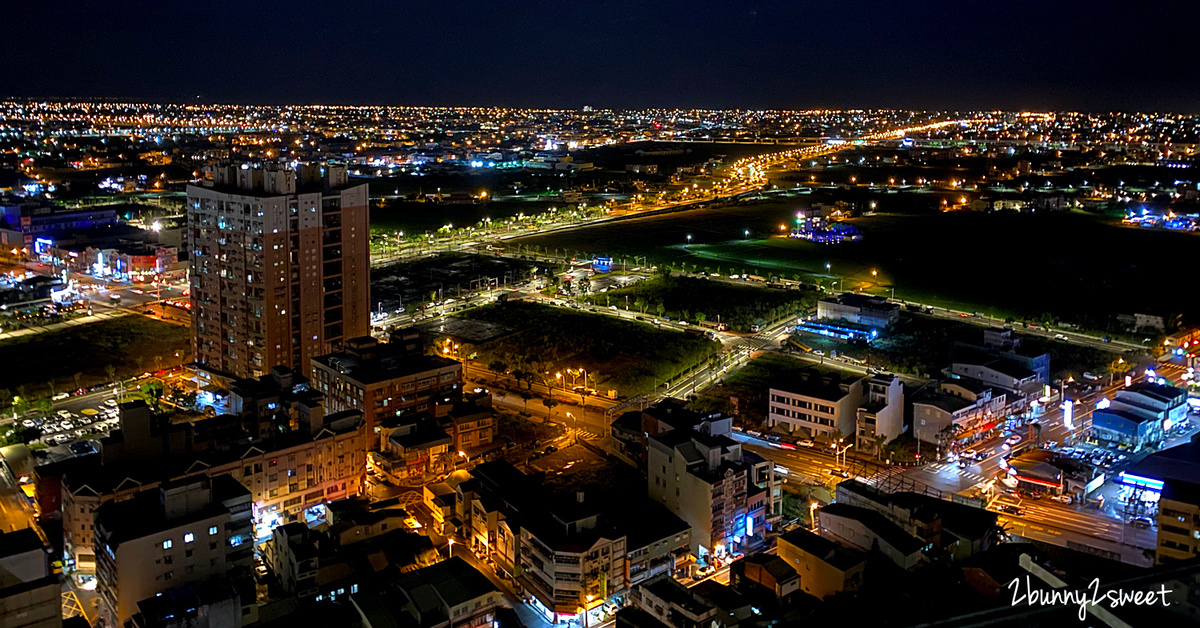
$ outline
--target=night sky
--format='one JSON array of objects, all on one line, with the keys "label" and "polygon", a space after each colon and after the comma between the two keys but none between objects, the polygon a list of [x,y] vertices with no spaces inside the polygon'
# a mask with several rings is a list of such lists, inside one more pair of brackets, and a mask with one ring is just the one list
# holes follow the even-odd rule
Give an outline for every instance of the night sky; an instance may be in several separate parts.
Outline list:
[{"label": "night sky", "polygon": [[558,1],[374,0],[277,1],[7,0],[4,9],[4,73],[0,94],[18,97],[104,97],[168,101],[446,105],[747,108],[878,107],[933,109],[1035,109],[1200,111],[1200,48],[1195,44],[1200,2],[920,0],[755,2]]}]

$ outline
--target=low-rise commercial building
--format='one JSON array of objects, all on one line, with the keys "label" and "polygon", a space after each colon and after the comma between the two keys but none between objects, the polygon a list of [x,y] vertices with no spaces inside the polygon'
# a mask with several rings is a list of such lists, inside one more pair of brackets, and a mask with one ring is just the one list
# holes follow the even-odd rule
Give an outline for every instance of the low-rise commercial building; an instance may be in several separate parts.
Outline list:
[{"label": "low-rise commercial building", "polygon": [[800,578],[800,590],[819,599],[823,599],[835,594],[855,590],[862,586],[867,562],[867,554],[845,547],[805,529],[797,529],[780,536],[777,542],[777,555],[796,571]]},{"label": "low-rise commercial building", "polygon": [[1125,445],[1136,450],[1161,440],[1165,431],[1185,420],[1188,412],[1187,391],[1177,387],[1147,382],[1138,382],[1116,392],[1114,396],[1099,402],[1092,414],[1092,434],[1096,439]]},{"label": "low-rise commercial building", "polygon": [[891,303],[885,298],[849,293],[843,293],[835,297],[818,300],[817,318],[821,319],[845,321],[867,327],[884,329],[898,322],[901,308],[899,304]]},{"label": "low-rise commercial building", "polygon": [[801,372],[797,381],[789,385],[787,389],[769,388],[767,427],[783,427],[788,433],[809,436],[829,436],[836,431],[846,435],[857,434],[858,409],[867,401],[866,388],[867,377],[851,376],[845,379],[837,372],[824,372],[813,369]]}]

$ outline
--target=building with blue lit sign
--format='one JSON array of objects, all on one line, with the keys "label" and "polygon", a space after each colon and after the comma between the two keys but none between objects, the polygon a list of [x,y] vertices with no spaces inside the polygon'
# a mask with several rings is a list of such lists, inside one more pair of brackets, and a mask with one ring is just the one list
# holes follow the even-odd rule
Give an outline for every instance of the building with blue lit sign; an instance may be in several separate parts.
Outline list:
[{"label": "building with blue lit sign", "polygon": [[1117,475],[1115,482],[1125,486],[1155,493],[1162,492],[1164,481],[1175,480],[1200,484],[1200,435],[1195,435],[1190,442],[1150,454],[1127,470]]}]

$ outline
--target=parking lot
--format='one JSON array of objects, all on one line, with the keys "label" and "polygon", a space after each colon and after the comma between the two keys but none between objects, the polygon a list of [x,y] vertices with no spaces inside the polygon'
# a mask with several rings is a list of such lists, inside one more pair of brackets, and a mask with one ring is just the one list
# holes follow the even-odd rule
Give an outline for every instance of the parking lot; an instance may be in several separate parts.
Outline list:
[{"label": "parking lot", "polygon": [[43,416],[27,416],[19,421],[22,427],[39,429],[42,435],[35,441],[47,445],[66,445],[80,440],[100,438],[107,435],[110,431],[119,428],[119,419],[116,399],[109,397],[102,401],[98,398],[93,399],[94,405],[73,409],[58,409]]}]

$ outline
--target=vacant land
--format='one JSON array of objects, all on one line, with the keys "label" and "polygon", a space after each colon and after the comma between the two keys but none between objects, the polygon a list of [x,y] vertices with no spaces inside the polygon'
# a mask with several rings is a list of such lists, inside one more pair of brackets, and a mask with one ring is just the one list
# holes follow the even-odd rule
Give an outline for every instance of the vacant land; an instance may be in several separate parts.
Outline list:
[{"label": "vacant land", "polygon": [[598,390],[616,389],[619,395],[632,396],[647,392],[714,354],[719,348],[719,343],[673,331],[663,330],[648,325],[570,309],[525,302],[494,304],[462,312],[459,316],[496,323],[515,330],[512,334],[471,347],[469,351],[478,353],[477,359],[484,364],[502,362],[506,368],[534,374],[534,381],[555,380],[553,373],[569,369],[586,369],[589,386]]},{"label": "vacant land", "polygon": [[817,292],[775,289],[688,277],[660,275],[650,280],[637,283],[627,288],[613,290],[607,293],[590,295],[584,299],[598,305],[619,304],[623,307],[627,297],[631,308],[652,314],[671,316],[675,320],[725,322],[734,331],[750,331],[752,325],[775,321],[789,314],[804,313],[814,307],[818,296]]},{"label": "vacant land", "polygon": [[777,274],[840,289],[857,289],[950,308],[1025,319],[1070,321],[1094,330],[1112,330],[1114,314],[1138,312],[1179,312],[1200,315],[1200,302],[1179,301],[1179,269],[1188,267],[1197,236],[1185,233],[1124,228],[1110,219],[1080,213],[1024,214],[939,213],[924,215],[878,215],[851,220],[864,232],[864,241],[828,246],[779,236],[781,226],[788,227],[796,209],[810,203],[805,198],[699,210],[600,225],[521,239],[521,243],[620,256],[645,255],[660,266],[683,263],[700,268],[735,268],[751,274]]},{"label": "vacant land", "polygon": [[769,388],[787,389],[798,381],[802,372],[836,373],[844,377],[856,378],[862,375],[826,367],[820,367],[794,358],[776,354],[764,354],[750,362],[739,371],[702,393],[691,405],[695,409],[703,411],[719,411],[734,415],[738,424],[754,429],[762,426],[767,416]]},{"label": "vacant land", "polygon": [[50,332],[26,336],[0,343],[0,362],[9,365],[3,387],[15,392],[23,385],[30,397],[50,396],[51,383],[58,393],[75,388],[75,374],[80,374],[80,384],[84,386],[113,380],[107,373],[107,367],[113,367],[116,377],[126,377],[150,370],[162,367],[173,366],[189,360],[190,344],[189,328],[139,316],[126,316],[121,318]]}]

